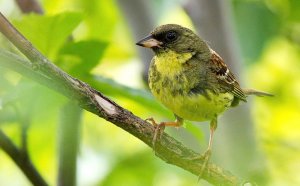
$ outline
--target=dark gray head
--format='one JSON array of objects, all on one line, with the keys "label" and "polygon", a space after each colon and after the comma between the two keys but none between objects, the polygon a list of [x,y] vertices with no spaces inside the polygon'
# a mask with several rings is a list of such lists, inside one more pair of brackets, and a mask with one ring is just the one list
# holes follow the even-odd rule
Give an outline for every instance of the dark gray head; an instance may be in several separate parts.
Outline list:
[{"label": "dark gray head", "polygon": [[144,47],[151,48],[152,48],[155,53],[157,53],[161,52],[166,49],[169,49],[178,53],[191,52],[197,52],[202,53],[208,51],[209,51],[209,49],[206,43],[190,29],[174,24],[167,24],[158,27],[153,30],[150,34],[150,35],[146,37],[137,43],[136,44]]}]

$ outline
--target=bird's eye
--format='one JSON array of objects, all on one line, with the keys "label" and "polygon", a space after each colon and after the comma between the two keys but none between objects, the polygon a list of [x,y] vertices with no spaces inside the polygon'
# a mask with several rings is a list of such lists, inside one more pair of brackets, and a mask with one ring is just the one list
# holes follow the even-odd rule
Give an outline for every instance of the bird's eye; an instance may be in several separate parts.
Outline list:
[{"label": "bird's eye", "polygon": [[175,41],[177,38],[177,33],[173,31],[169,31],[171,32],[167,32],[165,36],[166,41],[169,42]]}]

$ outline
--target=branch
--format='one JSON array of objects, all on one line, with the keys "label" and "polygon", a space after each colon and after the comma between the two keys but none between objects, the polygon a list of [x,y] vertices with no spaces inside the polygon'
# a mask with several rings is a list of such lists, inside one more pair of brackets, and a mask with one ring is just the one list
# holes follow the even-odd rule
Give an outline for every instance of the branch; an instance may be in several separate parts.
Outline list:
[{"label": "branch", "polygon": [[24,153],[24,151],[19,150],[7,136],[0,130],[0,146],[11,158],[20,168],[31,182],[32,182],[33,185],[43,186],[47,186],[48,185],[45,181],[41,176],[33,165],[29,158],[27,153]]},{"label": "branch", "polygon": [[[71,100],[75,100],[82,108],[99,116],[128,132],[138,138],[152,148],[152,139],[154,131],[154,127],[147,122],[136,116],[129,111],[123,108],[94,89],[87,84],[79,80],[72,77],[53,64],[44,56],[9,23],[1,13],[0,15],[0,31],[29,59],[31,63],[26,60],[18,58],[15,59],[13,55],[6,52],[0,52],[0,59],[7,59],[5,60],[0,60],[0,63],[6,63],[5,66],[8,66],[7,61],[15,64],[11,65],[12,69],[18,71],[20,74],[25,75],[42,84],[64,95]],[[178,166],[196,175],[200,175],[200,168],[203,164],[203,160],[192,160],[200,155],[184,146],[164,132],[160,141],[157,142],[155,151],[157,156],[168,163]],[[213,184],[232,185],[239,185],[240,180],[227,171],[211,163],[210,163],[204,173],[202,178]],[[37,79],[33,76],[40,77],[45,77],[41,80]],[[27,73],[31,70],[31,74]],[[17,63],[19,66],[15,67]]]},{"label": "branch", "polygon": [[[30,180],[33,185],[38,186],[43,186],[48,185],[40,174],[37,170],[34,165],[31,161],[29,155],[27,145],[27,133],[29,125],[30,124],[28,116],[25,114],[26,115],[21,114],[20,110],[18,109],[17,105],[13,104],[13,100],[9,100],[9,101],[6,100],[3,104],[5,108],[13,108],[11,109],[1,109],[4,110],[10,110],[14,112],[13,117],[15,122],[19,122],[21,127],[21,141],[20,148],[19,148],[15,145],[13,143],[5,134],[1,129],[0,132],[0,148],[4,150],[18,166],[24,173],[29,180]],[[6,114],[8,113],[3,113]]]},{"label": "branch", "polygon": [[44,11],[43,10],[38,1],[34,0],[15,0],[19,7],[22,11],[24,13],[29,13],[34,12],[39,14],[43,14]]},{"label": "branch", "polygon": [[60,119],[58,131],[59,141],[58,140],[59,154],[59,161],[58,182],[57,186],[69,186],[76,185],[76,161],[80,138],[79,137],[81,122],[81,117],[82,109],[80,108],[72,102],[67,102],[60,112]]},{"label": "branch", "polygon": [[[152,1],[144,0],[118,0],[117,2],[119,6],[121,11],[124,15],[124,19],[128,22],[129,28],[135,41],[137,41],[144,37],[149,31],[153,29],[154,25],[153,12],[151,11],[152,7],[151,6],[153,2]],[[142,60],[143,64],[143,78],[144,82],[147,82],[148,78],[148,70],[152,57],[152,53],[148,50],[144,50],[143,48],[139,47],[138,46],[137,50],[141,60]]]},{"label": "branch", "polygon": [[[59,161],[58,159],[59,164],[58,168],[57,185],[61,186],[70,185],[76,185],[76,168],[77,170],[76,162],[77,154],[79,143],[79,133],[80,119],[82,110],[72,102],[68,102],[65,107],[61,108],[61,113],[59,126],[58,133],[59,141],[58,139],[59,153]],[[38,14],[43,14],[43,10],[39,3],[35,0],[15,0],[19,7],[23,13],[29,13],[34,12]],[[26,138],[25,134],[26,130],[22,130],[22,141],[26,143]],[[69,40],[73,37],[69,36]]]}]

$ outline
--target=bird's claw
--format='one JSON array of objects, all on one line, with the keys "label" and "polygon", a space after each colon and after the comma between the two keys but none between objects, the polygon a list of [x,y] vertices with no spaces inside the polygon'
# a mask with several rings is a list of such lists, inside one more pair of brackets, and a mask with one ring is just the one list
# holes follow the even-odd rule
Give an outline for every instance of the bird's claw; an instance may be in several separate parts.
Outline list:
[{"label": "bird's claw", "polygon": [[200,181],[202,178],[206,168],[208,172],[209,170],[208,171],[207,166],[209,162],[209,160],[211,156],[211,150],[209,149],[207,149],[204,153],[198,156],[191,158],[189,159],[193,161],[197,160],[201,160],[202,162],[202,164],[200,168],[200,172],[198,177],[198,181]]},{"label": "bird's claw", "polygon": [[165,128],[165,126],[164,122],[159,123],[159,124],[151,117],[152,118],[148,118],[144,121],[150,122],[154,127],[154,133],[152,141],[152,146],[154,151],[155,151],[155,147],[157,140],[160,140]]},{"label": "bird's claw", "polygon": [[160,140],[164,131],[165,127],[164,123],[162,121],[162,123],[155,125],[154,124],[155,131],[154,129],[154,134],[152,142],[153,148],[155,145],[157,140]]},{"label": "bird's claw", "polygon": [[146,119],[145,120],[145,121],[150,122],[153,126],[157,126],[158,125],[155,120],[151,117]]},{"label": "bird's claw", "polygon": [[203,176],[203,175],[205,171],[206,168],[208,171],[209,171],[207,168],[207,166],[209,162],[209,160],[211,156],[211,149],[207,149],[205,153],[198,158],[201,158],[203,160],[202,167],[201,165],[200,173],[198,177],[198,181],[200,181]]}]

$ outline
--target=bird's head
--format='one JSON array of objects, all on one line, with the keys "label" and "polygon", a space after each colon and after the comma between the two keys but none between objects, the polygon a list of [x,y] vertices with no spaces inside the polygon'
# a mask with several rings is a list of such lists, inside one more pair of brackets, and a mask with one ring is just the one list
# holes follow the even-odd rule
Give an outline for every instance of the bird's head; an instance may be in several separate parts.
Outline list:
[{"label": "bird's head", "polygon": [[198,36],[191,30],[189,29],[176,24],[167,24],[158,27],[153,30],[148,36],[136,43],[138,45],[144,47],[153,49],[154,53],[159,53],[164,51],[167,49],[174,51],[178,53],[193,52],[197,52],[202,53],[205,51],[209,50],[207,44]]}]

